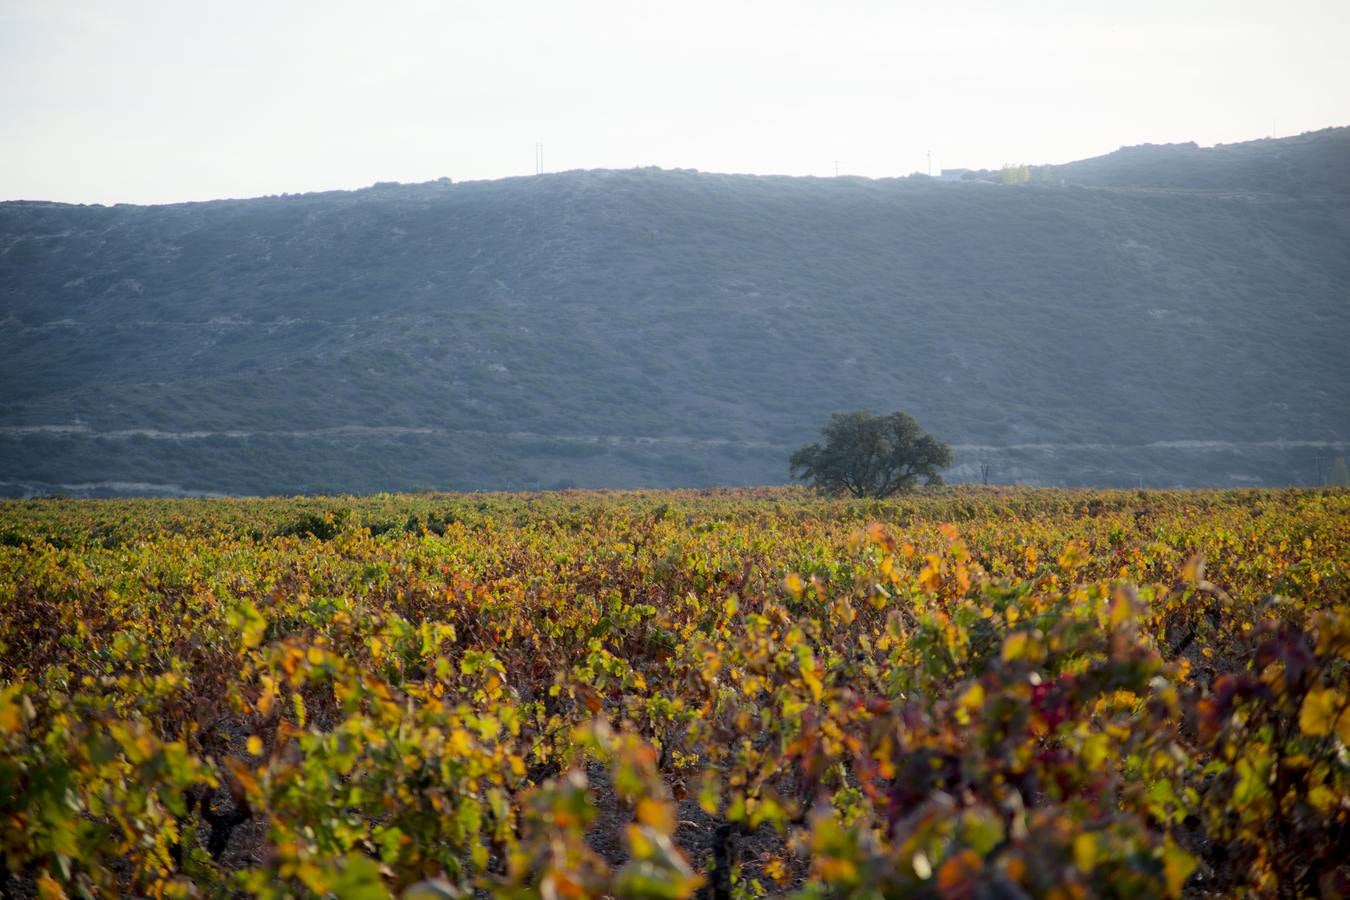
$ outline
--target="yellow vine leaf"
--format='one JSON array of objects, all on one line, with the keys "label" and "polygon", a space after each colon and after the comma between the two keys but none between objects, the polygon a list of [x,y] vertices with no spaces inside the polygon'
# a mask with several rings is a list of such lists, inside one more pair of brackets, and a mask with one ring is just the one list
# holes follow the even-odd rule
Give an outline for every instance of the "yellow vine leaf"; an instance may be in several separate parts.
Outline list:
[{"label": "yellow vine leaf", "polygon": [[1197,866],[1197,860],[1184,850],[1169,839],[1163,848],[1164,876],[1169,896],[1174,897],[1180,897],[1185,883]]},{"label": "yellow vine leaf", "polygon": [[1299,716],[1299,724],[1302,732],[1311,736],[1320,737],[1328,736],[1334,732],[1343,743],[1350,744],[1350,709],[1344,696],[1337,690],[1318,687],[1308,692],[1304,699]]},{"label": "yellow vine leaf", "polygon": [[979,682],[975,682],[961,694],[958,700],[956,718],[962,724],[967,724],[972,713],[979,711],[985,703],[985,692],[983,687]]},{"label": "yellow vine leaf", "polygon": [[68,896],[62,887],[45,871],[35,880],[40,900],[64,900]]},{"label": "yellow vine leaf", "polygon": [[650,797],[644,797],[638,801],[636,812],[637,821],[663,834],[672,834],[676,827],[676,818],[675,809],[673,804]]},{"label": "yellow vine leaf", "polygon": [[1004,641],[1001,657],[1003,661],[1008,662],[1021,658],[1025,654],[1029,638],[1029,634],[1025,631],[1020,631],[1008,635]]}]

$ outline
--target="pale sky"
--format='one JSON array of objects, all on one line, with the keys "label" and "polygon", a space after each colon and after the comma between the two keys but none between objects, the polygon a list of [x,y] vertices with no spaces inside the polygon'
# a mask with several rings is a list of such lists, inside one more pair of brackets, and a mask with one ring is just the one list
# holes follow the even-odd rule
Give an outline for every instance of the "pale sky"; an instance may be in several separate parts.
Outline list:
[{"label": "pale sky", "polygon": [[542,140],[547,171],[653,165],[723,172],[830,175],[894,176],[940,168],[1064,162],[1143,142],[1231,142],[1350,124],[1350,0],[949,0],[945,2],[625,0],[382,0],[364,3],[318,0],[0,0],[0,199],[152,203],[363,187],[377,181],[469,180],[531,174],[536,142]]}]

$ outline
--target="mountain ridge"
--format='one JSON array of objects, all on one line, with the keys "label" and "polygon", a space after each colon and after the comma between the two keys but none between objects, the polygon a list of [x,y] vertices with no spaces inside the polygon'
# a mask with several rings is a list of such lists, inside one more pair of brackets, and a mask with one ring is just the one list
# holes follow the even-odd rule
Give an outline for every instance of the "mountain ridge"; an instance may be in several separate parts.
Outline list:
[{"label": "mountain ridge", "polygon": [[[945,440],[968,447],[952,474],[968,480],[988,461],[995,480],[1063,484],[1257,484],[1307,481],[1313,443],[1337,451],[1350,436],[1344,355],[1350,291],[1350,129],[1331,129],[1206,157],[1219,148],[1147,150],[1150,168],[1123,151],[1062,166],[1033,167],[1030,185],[952,184],[929,180],[717,175],[686,170],[602,170],[155,206],[84,206],[13,200],[0,205],[0,492],[39,493],[44,485],[123,482],[227,493],[446,488],[691,486],[785,481],[787,452],[838,408],[905,409]],[[210,434],[194,439],[148,438],[147,432]],[[584,436],[609,435],[628,443],[587,442]],[[1185,441],[1244,449],[1197,450]]]}]

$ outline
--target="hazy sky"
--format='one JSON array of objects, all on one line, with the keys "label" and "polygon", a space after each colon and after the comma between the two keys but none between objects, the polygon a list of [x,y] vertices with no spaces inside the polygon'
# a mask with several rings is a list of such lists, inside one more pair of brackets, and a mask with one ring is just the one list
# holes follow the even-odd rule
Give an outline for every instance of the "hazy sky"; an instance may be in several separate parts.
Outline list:
[{"label": "hazy sky", "polygon": [[895,175],[943,167],[1069,161],[1140,142],[1228,142],[1350,124],[1350,0],[989,0],[985,2],[819,2],[486,0],[348,3],[337,0],[0,0],[0,198],[143,203],[357,187],[379,180],[480,179],[532,173],[535,141],[543,141],[547,170],[652,165],[732,172],[817,174]]}]

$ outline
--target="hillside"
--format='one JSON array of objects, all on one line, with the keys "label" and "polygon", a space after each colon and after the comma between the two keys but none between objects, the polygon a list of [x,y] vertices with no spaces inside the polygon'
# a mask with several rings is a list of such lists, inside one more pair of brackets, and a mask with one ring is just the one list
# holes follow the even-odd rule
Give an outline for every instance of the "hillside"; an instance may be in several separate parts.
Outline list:
[{"label": "hillside", "polygon": [[583,171],[489,182],[386,185],[355,191],[143,207],[7,202],[0,214],[0,493],[210,493],[741,484],[785,481],[787,456],[835,409],[905,409],[958,449],[954,480],[972,480],[987,461],[994,481],[1063,484],[1280,484],[1312,481],[1316,454],[1343,455],[1350,440],[1350,304],[1350,128],[1218,148],[1133,148],[1081,163],[1035,169],[1032,185],[714,175],[681,170]]},{"label": "hillside", "polygon": [[1287,138],[1261,140],[1202,148],[1193,143],[1131,146],[1106,155],[1057,166],[1037,167],[1033,172],[1035,179],[1092,186],[1215,191],[1229,193],[1244,191],[1298,197],[1328,193],[1343,195],[1350,190],[1350,148],[1343,129],[1328,129]]}]

